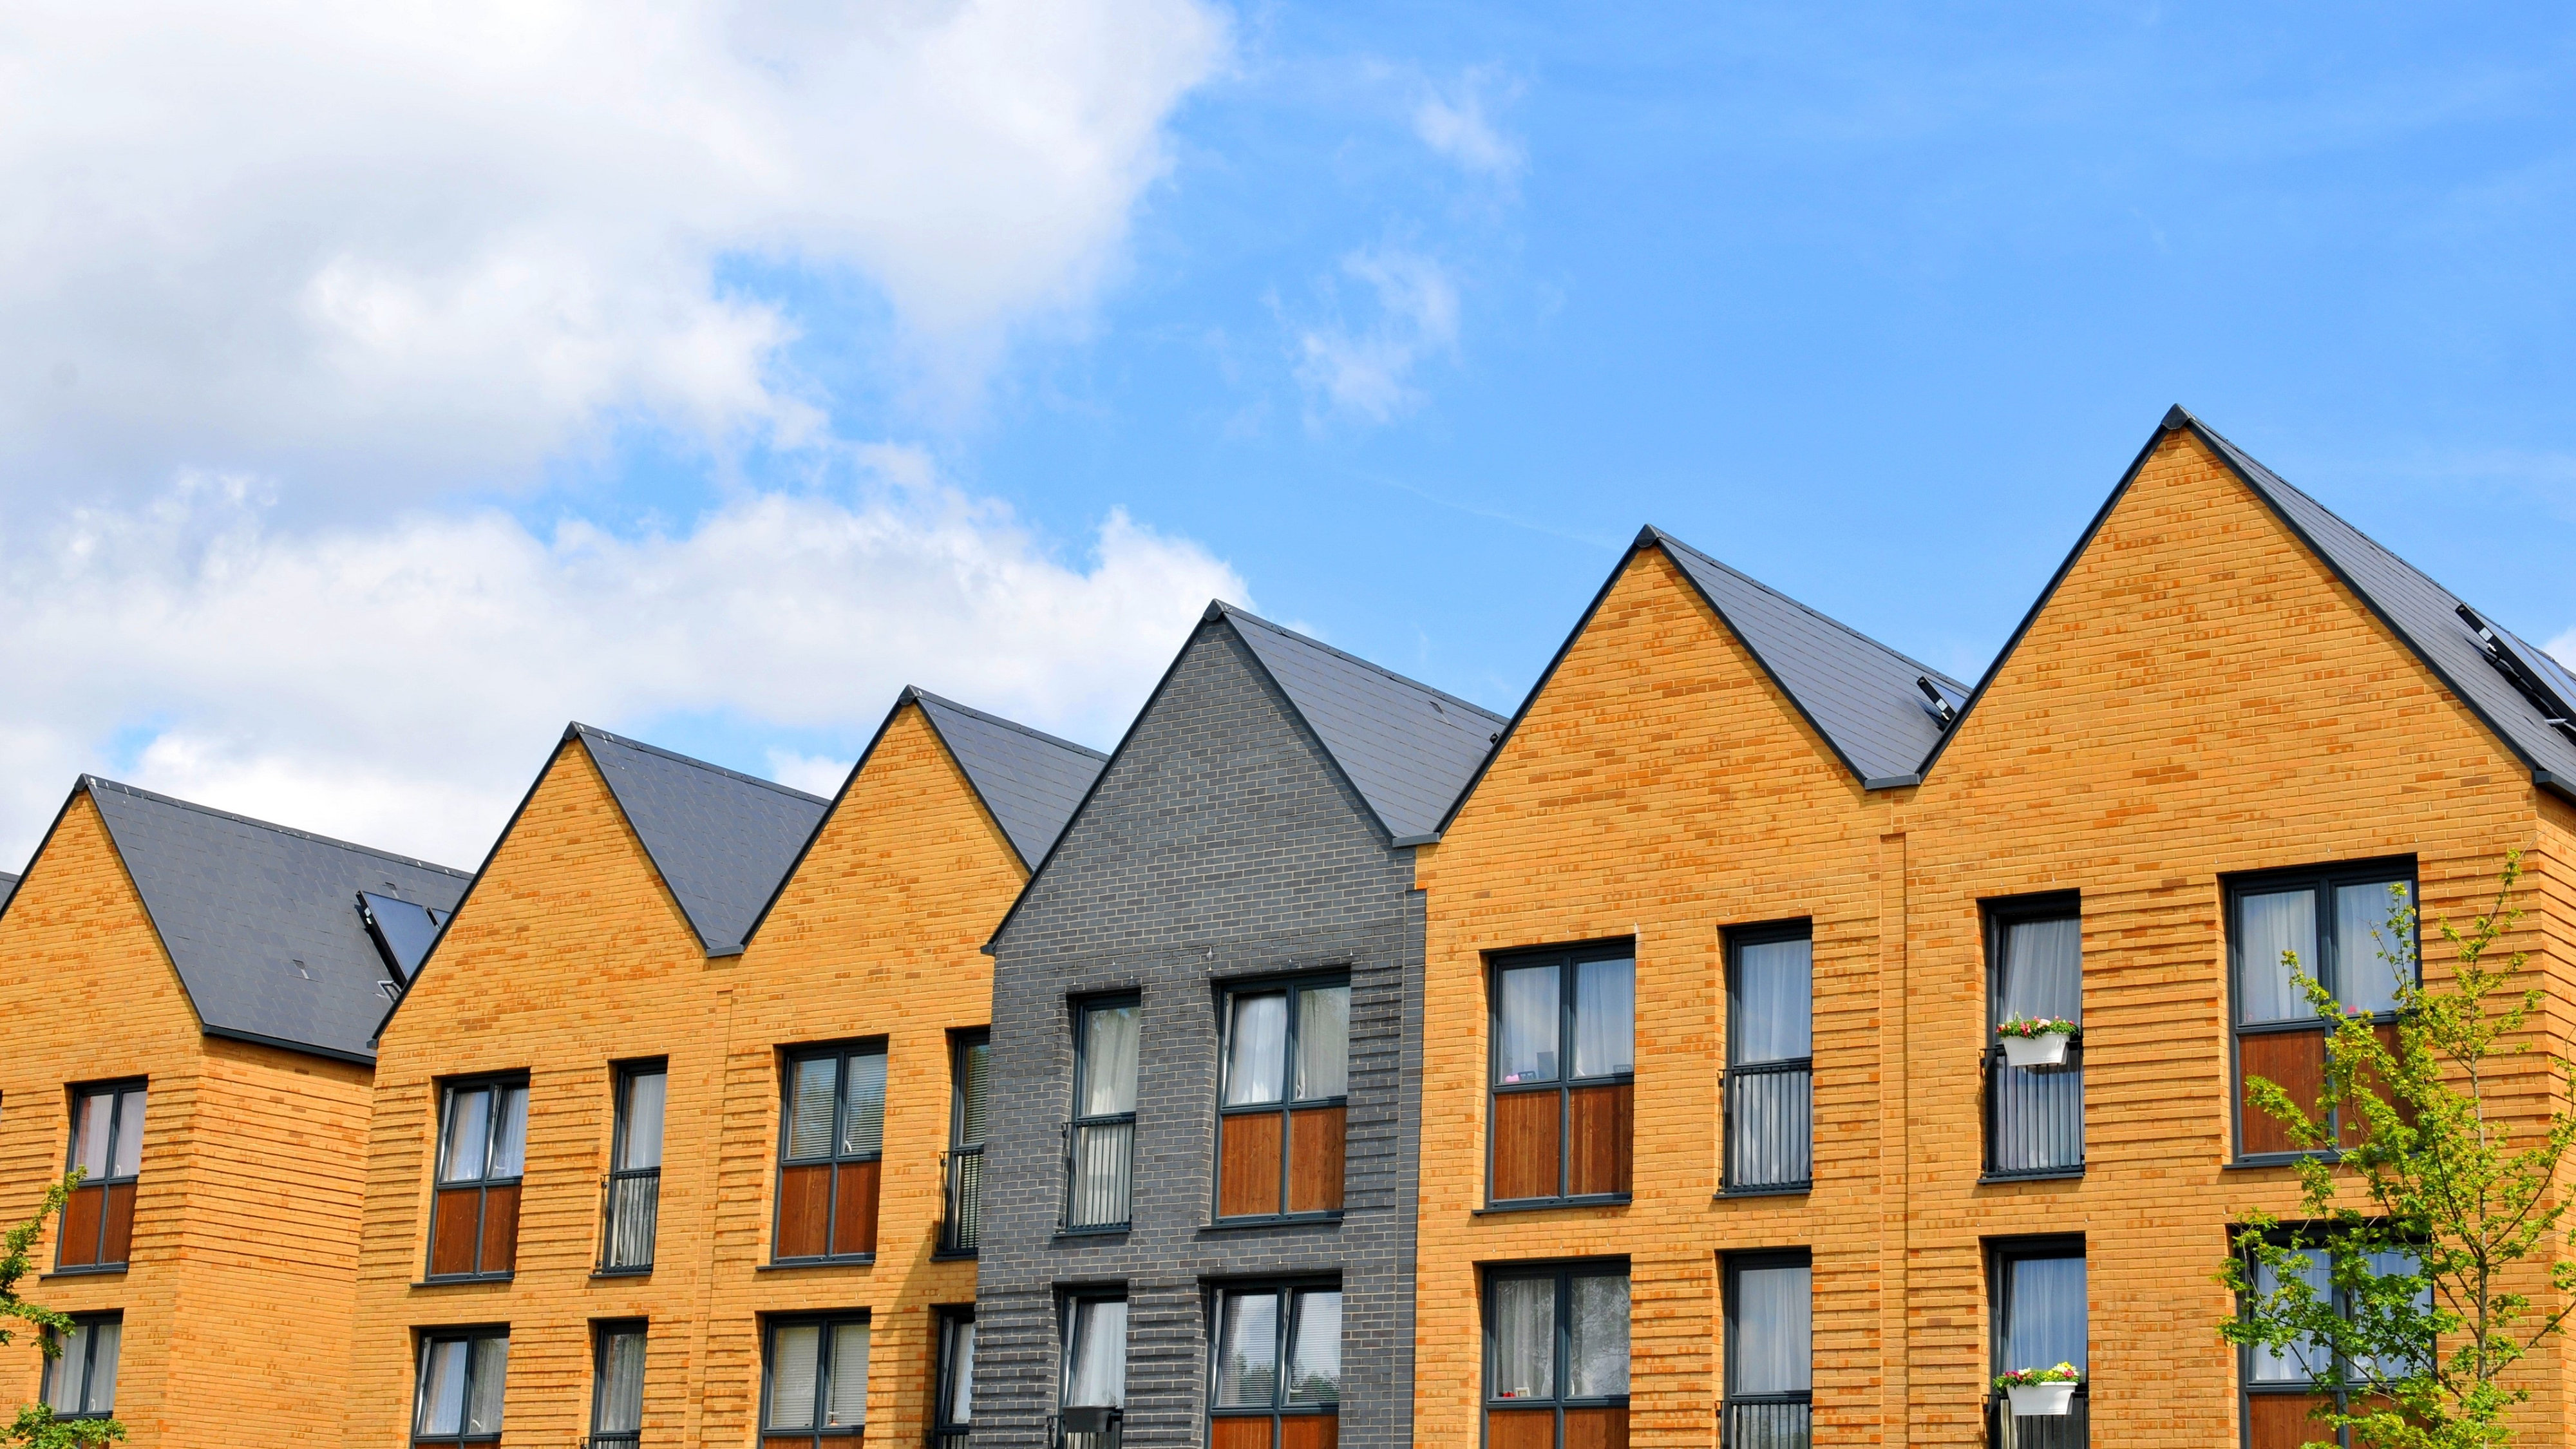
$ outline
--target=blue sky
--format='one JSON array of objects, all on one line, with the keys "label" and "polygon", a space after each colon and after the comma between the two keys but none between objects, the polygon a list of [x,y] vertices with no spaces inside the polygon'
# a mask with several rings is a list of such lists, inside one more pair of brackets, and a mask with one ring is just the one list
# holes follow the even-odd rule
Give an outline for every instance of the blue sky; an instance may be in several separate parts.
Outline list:
[{"label": "blue sky", "polygon": [[[77,551],[84,508],[167,591],[162,625],[96,602],[49,616],[49,639],[163,626],[236,609],[258,657],[313,658],[353,568],[376,589],[411,563],[348,564],[398,530],[443,565],[357,653],[411,649],[420,666],[268,706],[203,678],[163,688],[146,672],[42,735],[10,797],[24,816],[59,798],[68,767],[108,769],[452,856],[487,837],[560,721],[576,715],[747,768],[819,785],[908,678],[1106,745],[1204,594],[1237,591],[1273,617],[1498,709],[1517,702],[1640,524],[1652,523],[1950,673],[1973,679],[2171,403],[2180,403],[2477,604],[2534,639],[2576,634],[2576,396],[2569,387],[2576,15],[2542,7],[1093,5],[1045,48],[1012,47],[1013,6],[923,6],[925,32],[992,47],[992,71],[905,70],[931,51],[875,33],[766,34],[730,7],[704,24],[757,64],[664,103],[613,65],[581,75],[627,129],[533,103],[484,148],[422,138],[449,81],[412,63],[417,36],[381,62],[424,100],[355,111],[328,157],[235,127],[243,94],[203,96],[205,145],[245,177],[271,169],[298,185],[192,201],[224,267],[282,273],[274,314],[213,312],[149,351],[164,375],[77,427],[50,418],[117,386],[117,313],[0,297],[0,321],[50,364],[13,382],[18,608]],[[854,551],[811,562],[862,624],[726,671],[764,621],[802,613],[805,594],[691,609],[686,591],[763,573],[757,541],[841,528]],[[740,118],[787,184],[717,209],[657,191],[651,172]],[[583,636],[648,618],[654,640],[596,678],[513,642],[547,636],[549,610],[626,599]],[[440,180],[436,215],[387,199],[368,231],[306,205],[387,153]],[[438,277],[553,274],[567,297],[606,299],[577,341]],[[354,795],[299,761],[345,747],[284,717],[343,714],[371,748],[427,761]],[[564,682],[524,715],[474,704],[476,679],[510,670]],[[803,47],[894,98],[871,108],[798,88]],[[245,60],[305,86],[329,36],[288,36]],[[224,593],[228,546],[288,579],[266,606]],[[273,324],[294,361],[264,393],[239,338]],[[102,69],[136,54],[66,22],[50,40]],[[66,167],[31,174],[32,195],[73,215]],[[660,658],[710,656],[684,686],[650,687]],[[773,503],[765,535],[748,523],[726,553],[709,541]],[[557,185],[590,198],[542,209],[524,197]]]}]

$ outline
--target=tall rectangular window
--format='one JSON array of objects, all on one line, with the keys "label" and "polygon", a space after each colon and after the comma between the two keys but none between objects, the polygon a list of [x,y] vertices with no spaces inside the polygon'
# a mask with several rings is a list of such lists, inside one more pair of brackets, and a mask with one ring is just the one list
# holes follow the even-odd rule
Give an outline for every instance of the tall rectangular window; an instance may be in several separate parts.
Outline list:
[{"label": "tall rectangular window", "polygon": [[502,1276],[514,1271],[517,1222],[524,1165],[528,1088],[523,1079],[454,1082],[442,1087],[428,1273],[430,1279]]},{"label": "tall rectangular window", "polygon": [[110,1417],[113,1413],[117,1370],[121,1347],[121,1314],[76,1316],[69,1330],[57,1336],[60,1356],[46,1361],[43,1368],[42,1399],[58,1419]]},{"label": "tall rectangular window", "polygon": [[1628,1442],[1629,1331],[1629,1278],[1627,1266],[1578,1265],[1490,1270],[1485,1284],[1485,1443],[1488,1449],[1624,1449]]},{"label": "tall rectangular window", "polygon": [[1346,981],[1237,988],[1225,994],[1216,1212],[1220,1218],[1333,1213],[1343,1206],[1350,987]]},{"label": "tall rectangular window", "polygon": [[780,1261],[859,1260],[872,1259],[876,1246],[887,1068],[886,1047],[881,1043],[799,1052],[787,1061],[773,1258]]},{"label": "tall rectangular window", "polygon": [[1727,1066],[1724,1090],[1724,1191],[1737,1194],[1805,1192],[1812,1179],[1812,945],[1809,925],[1800,923],[1727,932]]},{"label": "tall rectangular window", "polygon": [[83,1181],[66,1200],[58,1244],[58,1270],[104,1270],[124,1267],[130,1259],[145,1114],[146,1083],[135,1081],[78,1088],[73,1095],[68,1168],[83,1172]]},{"label": "tall rectangular window", "polygon": [[1624,944],[1510,957],[1497,961],[1491,976],[1491,1105],[1489,1199],[1495,1203],[1625,1197],[1631,1189],[1635,1001],[1633,946]]},{"label": "tall rectangular window", "polygon": [[990,1055],[989,1033],[981,1031],[956,1035],[951,1044],[952,1095],[951,1138],[944,1166],[944,1211],[939,1251],[947,1255],[972,1255],[980,1245],[981,1169],[989,1111]]},{"label": "tall rectangular window", "polygon": [[1811,1266],[1805,1253],[1734,1254],[1726,1260],[1724,1288],[1725,1329],[1722,1440],[1727,1449],[1807,1449],[1811,1433],[1812,1365]]},{"label": "tall rectangular window", "polygon": [[[1987,910],[1989,1033],[1986,1045],[1988,1177],[2042,1177],[2081,1173],[2084,1163],[2080,899],[2070,893],[1991,903]],[[2017,1022],[2062,1020],[2076,1023],[2080,1031],[2064,1038],[2061,1063],[2014,1066],[1995,1028]]]},{"label": "tall rectangular window", "polygon": [[425,1331],[421,1336],[413,1441],[420,1445],[456,1445],[499,1442],[501,1436],[509,1336],[506,1328]]},{"label": "tall rectangular window", "polygon": [[[2313,1411],[2344,1407],[2383,1365],[2370,1362],[2338,1362],[2329,1346],[2313,1338],[2303,1338],[2283,1350],[2250,1345],[2238,1351],[2246,1449],[2298,1449],[2309,1442],[2350,1444],[2349,1431],[2330,1431],[2308,1418]],[[2336,1286],[2321,1229],[2285,1228],[2273,1241],[2297,1249],[2304,1266],[2298,1276],[2341,1317],[2351,1317],[2360,1299],[2351,1286]],[[2410,1252],[2371,1253],[2363,1266],[2373,1277],[2417,1272],[2419,1263]],[[2255,1288],[2265,1294],[2278,1291],[2282,1283],[2270,1268],[2254,1264]],[[2407,1371],[2403,1363],[2390,1363],[2384,1369],[2397,1375]],[[2418,1299],[2420,1308],[2431,1308],[2429,1287]]]},{"label": "tall rectangular window", "polygon": [[1066,1126],[1067,1199],[1062,1226],[1068,1231],[1124,1229],[1130,1219],[1139,1055],[1140,1003],[1134,998],[1082,1003],[1077,1012],[1077,1051],[1074,1118]]},{"label": "tall rectangular window", "polygon": [[[2064,1362],[2087,1371],[2088,1311],[2084,1249],[2080,1238],[2005,1241],[1990,1248],[1991,1375],[2023,1369],[2047,1369]],[[2081,1449],[2089,1443],[2089,1408],[2087,1391],[2079,1387],[2067,1415],[2014,1415],[2008,1395],[1992,1394],[1993,1442],[2001,1449]]]},{"label": "tall rectangular window", "polygon": [[1211,1354],[1210,1449],[1331,1449],[1338,1441],[1338,1405],[1341,1374],[1341,1294],[1338,1286],[1263,1285],[1222,1288],[1215,1294],[1212,1319],[1216,1340]]},{"label": "tall rectangular window", "polygon": [[834,1439],[856,1442],[864,1431],[867,1401],[870,1327],[864,1315],[772,1321],[769,1327],[764,1374],[761,1449],[816,1449]]},{"label": "tall rectangular window", "polygon": [[1122,1293],[1088,1293],[1069,1296],[1064,1305],[1064,1356],[1058,1424],[1060,1449],[1117,1449],[1121,1441],[1128,1338],[1128,1302]]},{"label": "tall rectangular window", "polygon": [[654,1264],[668,1073],[662,1062],[624,1066],[616,1074],[611,1170],[604,1188],[604,1219],[599,1271],[605,1274],[648,1273]]},{"label": "tall rectangular window", "polygon": [[595,1331],[594,1399],[591,1430],[586,1449],[634,1449],[641,1442],[647,1325],[639,1320],[600,1324]]},{"label": "tall rectangular window", "polygon": [[[2400,861],[2278,872],[2234,878],[2226,883],[2238,1091],[2238,1155],[2253,1158],[2298,1151],[2281,1123],[2254,1105],[2242,1084],[2255,1076],[2275,1082],[2313,1112],[2324,1088],[2326,1027],[2293,979],[2300,972],[2321,983],[2347,1012],[2367,1013],[2383,1024],[2382,1036],[2393,1039],[2397,986],[2414,983],[2411,944],[2392,941],[2386,936],[2393,906],[2414,899],[2413,863]],[[2358,1124],[2336,1124],[2348,1143]]]},{"label": "tall rectangular window", "polygon": [[932,1404],[933,1449],[967,1449],[972,1421],[976,1335],[975,1311],[971,1306],[937,1309],[938,1337]]}]

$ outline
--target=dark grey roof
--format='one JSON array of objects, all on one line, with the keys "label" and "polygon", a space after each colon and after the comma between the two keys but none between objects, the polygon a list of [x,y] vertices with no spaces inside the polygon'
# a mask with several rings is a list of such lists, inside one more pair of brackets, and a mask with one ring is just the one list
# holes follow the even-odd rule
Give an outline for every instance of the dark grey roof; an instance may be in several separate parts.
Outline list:
[{"label": "dark grey roof", "polygon": [[365,890],[440,909],[451,909],[467,885],[468,873],[183,802],[86,775],[75,789],[88,791],[208,1034],[267,1042],[350,1060],[372,1061],[371,1034],[386,1006],[387,965],[365,927],[356,896]]},{"label": "dark grey roof", "polygon": [[4,909],[20,878],[16,875],[0,872],[0,909]]},{"label": "dark grey roof", "polygon": [[1503,716],[1401,676],[1231,606],[1215,602],[1205,620],[1227,619],[1307,722],[1395,841],[1408,844],[1436,832],[1446,812],[1478,771],[1506,722]]},{"label": "dark grey roof", "polygon": [[1938,743],[1946,725],[1917,681],[1928,680],[1955,712],[1970,695],[1968,686],[1894,650],[1737,571],[1651,526],[1638,543],[1660,545],[1849,769],[1870,789],[1918,782],[1917,766]]},{"label": "dark grey roof", "polygon": [[1033,869],[1058,837],[1105,764],[1105,754],[915,688],[908,688],[897,702],[916,701],[1024,863]]},{"label": "dark grey roof", "polygon": [[710,955],[738,953],[748,932],[825,813],[829,803],[822,798],[575,723],[569,732],[583,741],[633,828]]}]

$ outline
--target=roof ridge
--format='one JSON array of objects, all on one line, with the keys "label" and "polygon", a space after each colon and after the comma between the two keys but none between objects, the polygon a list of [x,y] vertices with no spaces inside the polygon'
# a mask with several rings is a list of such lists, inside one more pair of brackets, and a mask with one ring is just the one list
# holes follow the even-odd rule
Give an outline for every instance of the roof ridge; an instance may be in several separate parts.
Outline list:
[{"label": "roof ridge", "polygon": [[800,790],[777,781],[739,771],[691,756],[575,721],[568,728],[568,734],[575,733],[662,757],[671,761],[816,803],[828,805],[830,799]]},{"label": "roof ridge", "polygon": [[92,789],[102,788],[285,835],[445,874],[462,879],[472,879],[472,872],[379,848],[307,831],[154,792],[86,772],[79,777],[81,785]]},{"label": "roof ridge", "polygon": [[1498,724],[1507,722],[1507,717],[1453,694],[1357,656],[1222,600],[1212,600],[1203,622],[1217,613],[1252,623],[1409,687],[1458,705]]},{"label": "roof ridge", "polygon": [[954,710],[986,723],[1011,730],[1046,743],[1104,761],[1108,758],[1106,753],[951,699],[920,687],[907,685],[904,694]]},{"label": "roof ridge", "polygon": [[2248,470],[2259,475],[2270,485],[2286,491],[2326,514],[2379,554],[2457,599],[2462,597],[2405,557],[2317,498],[2285,478],[2186,408],[2176,403],[2169,411],[2169,420],[2175,415],[2217,442]]},{"label": "roof ridge", "polygon": [[1644,526],[1643,535],[1664,546],[1679,549],[1827,625],[1923,672],[1938,682],[1955,686],[1964,695],[1971,686],[1876,638],[1740,570],[1654,525]]}]

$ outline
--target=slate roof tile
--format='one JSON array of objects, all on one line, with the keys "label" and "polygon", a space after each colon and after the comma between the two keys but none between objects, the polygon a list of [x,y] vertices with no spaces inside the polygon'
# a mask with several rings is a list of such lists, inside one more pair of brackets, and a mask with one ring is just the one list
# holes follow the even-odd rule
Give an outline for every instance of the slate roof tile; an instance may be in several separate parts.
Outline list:
[{"label": "slate roof tile", "polygon": [[661,875],[711,955],[739,952],[749,931],[829,807],[823,798],[576,723],[569,732],[582,740]]},{"label": "slate roof tile", "polygon": [[902,698],[917,702],[1027,867],[1034,868],[1061,833],[1106,762],[1106,754],[911,687]]}]

